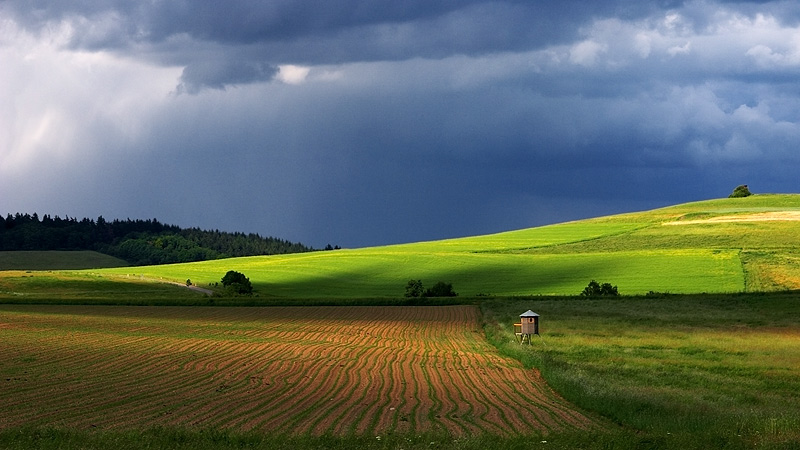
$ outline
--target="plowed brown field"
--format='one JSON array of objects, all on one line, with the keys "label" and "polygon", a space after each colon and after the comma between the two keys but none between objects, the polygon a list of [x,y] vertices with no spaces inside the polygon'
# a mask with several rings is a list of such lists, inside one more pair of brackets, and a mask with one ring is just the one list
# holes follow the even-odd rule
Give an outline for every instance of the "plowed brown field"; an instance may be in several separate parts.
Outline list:
[{"label": "plowed brown field", "polygon": [[596,422],[580,413],[546,386],[536,371],[523,369],[519,363],[502,357],[482,338],[477,309],[469,306],[425,307],[315,307],[245,308],[55,306],[0,306],[0,428],[23,425],[51,425],[84,428],[132,428],[165,425],[251,429],[319,434],[406,432],[443,429],[457,435],[487,432],[501,435],[598,426]]}]

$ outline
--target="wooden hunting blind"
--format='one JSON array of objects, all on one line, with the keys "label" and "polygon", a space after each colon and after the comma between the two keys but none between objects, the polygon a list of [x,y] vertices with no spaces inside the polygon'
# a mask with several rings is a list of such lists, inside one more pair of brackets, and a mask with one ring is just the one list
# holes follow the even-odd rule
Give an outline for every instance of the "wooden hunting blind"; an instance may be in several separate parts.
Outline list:
[{"label": "wooden hunting blind", "polygon": [[529,310],[520,315],[520,324],[515,324],[515,333],[520,343],[527,341],[530,345],[530,339],[532,335],[539,335],[539,314]]}]

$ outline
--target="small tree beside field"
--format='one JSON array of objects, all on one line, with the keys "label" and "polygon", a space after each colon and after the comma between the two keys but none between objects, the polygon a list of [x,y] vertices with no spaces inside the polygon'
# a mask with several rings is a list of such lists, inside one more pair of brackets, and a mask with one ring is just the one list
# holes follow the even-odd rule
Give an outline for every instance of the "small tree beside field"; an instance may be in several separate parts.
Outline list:
[{"label": "small tree beside field", "polygon": [[225,287],[228,292],[238,295],[248,295],[252,294],[253,288],[249,279],[242,273],[231,270],[227,272],[221,281],[223,286]]}]

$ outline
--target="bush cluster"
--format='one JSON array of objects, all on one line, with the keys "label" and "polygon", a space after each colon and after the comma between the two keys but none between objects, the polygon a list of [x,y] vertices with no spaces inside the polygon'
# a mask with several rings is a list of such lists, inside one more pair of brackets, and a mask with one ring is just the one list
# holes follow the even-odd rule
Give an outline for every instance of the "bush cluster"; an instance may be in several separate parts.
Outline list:
[{"label": "bush cluster", "polygon": [[617,286],[613,286],[609,283],[603,283],[601,284],[594,280],[593,279],[581,293],[580,295],[586,297],[609,296],[617,296],[619,295]]},{"label": "bush cluster", "polygon": [[424,289],[423,285],[421,280],[412,280],[414,279],[408,281],[404,296],[408,298],[433,297],[454,297],[458,295],[453,289],[452,283],[447,283],[440,281],[438,282],[430,288]]}]

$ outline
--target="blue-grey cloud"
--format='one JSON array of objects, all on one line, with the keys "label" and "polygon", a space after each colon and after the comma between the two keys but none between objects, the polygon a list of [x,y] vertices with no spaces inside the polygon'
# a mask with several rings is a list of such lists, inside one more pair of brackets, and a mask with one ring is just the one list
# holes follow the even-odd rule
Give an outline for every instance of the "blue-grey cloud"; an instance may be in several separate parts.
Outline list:
[{"label": "blue-grey cloud", "polygon": [[114,217],[156,217],[169,223],[272,234],[320,246],[329,243],[352,246],[476,234],[727,195],[734,185],[748,183],[755,192],[797,191],[800,97],[795,86],[800,57],[797,2],[619,1],[373,2],[247,2],[7,1],[0,4],[4,30],[0,35],[0,76],[9,88],[0,92],[0,193],[0,211],[33,210],[43,213]]},{"label": "blue-grey cloud", "polygon": [[184,93],[195,94],[205,88],[224,89],[229,86],[268,81],[272,80],[278,72],[278,68],[262,62],[234,60],[235,61],[222,60],[218,61],[204,61],[192,62],[184,68],[177,89],[177,93]]},{"label": "blue-grey cloud", "polygon": [[574,36],[579,27],[594,19],[613,16],[630,19],[644,16],[678,2],[644,2],[632,0],[589,2],[578,0],[551,2],[463,0],[411,1],[392,3],[376,0],[347,0],[338,2],[285,0],[266,2],[235,0],[225,2],[195,1],[146,2],[142,1],[37,1],[7,0],[2,7],[5,12],[32,29],[52,27],[54,23],[67,23],[75,30],[69,45],[78,48],[99,49],[142,50],[142,45],[150,46],[149,50],[179,60],[185,57],[180,46],[175,48],[175,41],[188,41],[226,46],[251,46],[252,54],[275,63],[298,63],[311,64],[404,59],[416,57],[444,57],[453,55],[529,49],[568,40]]}]

